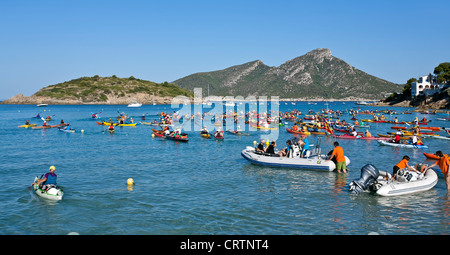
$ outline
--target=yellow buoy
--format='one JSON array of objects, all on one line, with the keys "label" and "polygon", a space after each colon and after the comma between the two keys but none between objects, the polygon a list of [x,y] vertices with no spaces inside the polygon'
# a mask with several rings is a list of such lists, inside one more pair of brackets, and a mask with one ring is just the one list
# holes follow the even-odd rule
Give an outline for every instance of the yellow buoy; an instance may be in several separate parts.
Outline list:
[{"label": "yellow buoy", "polygon": [[81,133],[84,133],[84,129],[83,130],[82,128]]},{"label": "yellow buoy", "polygon": [[155,136],[156,135],[152,133],[151,137],[152,136],[153,139]]},{"label": "yellow buoy", "polygon": [[257,145],[257,141],[253,141],[253,145],[256,146]]},{"label": "yellow buoy", "polygon": [[130,179],[127,179],[127,185],[134,185],[134,180],[132,178],[128,178]]}]

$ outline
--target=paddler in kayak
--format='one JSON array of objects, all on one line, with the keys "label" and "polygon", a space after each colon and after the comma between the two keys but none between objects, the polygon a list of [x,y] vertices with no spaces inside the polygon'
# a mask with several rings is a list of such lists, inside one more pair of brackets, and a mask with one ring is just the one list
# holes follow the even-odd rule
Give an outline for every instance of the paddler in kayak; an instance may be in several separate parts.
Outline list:
[{"label": "paddler in kayak", "polygon": [[26,125],[30,125],[29,120],[26,120],[25,126]]},{"label": "paddler in kayak", "polygon": [[365,137],[372,137],[371,133],[367,130],[369,129],[366,129],[365,133]]},{"label": "paddler in kayak", "polygon": [[113,123],[111,123],[108,130],[111,132],[114,131],[114,127]]},{"label": "paddler in kayak", "polygon": [[43,186],[42,187],[43,190],[46,190],[52,187],[56,187],[57,180],[57,176],[55,173],[55,166],[51,166],[50,165],[49,172],[45,174],[43,179],[37,179],[35,184],[34,182],[32,185],[37,184],[39,184],[39,187]]}]

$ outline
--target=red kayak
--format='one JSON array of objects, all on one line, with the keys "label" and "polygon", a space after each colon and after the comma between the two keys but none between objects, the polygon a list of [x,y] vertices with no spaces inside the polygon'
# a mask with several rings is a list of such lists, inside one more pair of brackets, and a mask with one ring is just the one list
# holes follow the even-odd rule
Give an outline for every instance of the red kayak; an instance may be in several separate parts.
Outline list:
[{"label": "red kayak", "polygon": [[68,125],[71,123],[62,123],[64,124],[53,125],[41,126],[37,126],[31,128],[33,129],[45,129],[52,128],[63,127]]},{"label": "red kayak", "polygon": [[371,140],[389,140],[393,138],[387,137],[368,137],[357,135],[359,136],[354,136],[346,134],[342,135],[333,135],[334,138],[351,139]]},{"label": "red kayak", "polygon": [[[425,130],[440,131],[440,128],[438,127],[419,127],[420,130]],[[410,127],[406,128],[408,127],[400,126],[392,126],[391,129],[403,129],[401,130],[411,129]]]}]

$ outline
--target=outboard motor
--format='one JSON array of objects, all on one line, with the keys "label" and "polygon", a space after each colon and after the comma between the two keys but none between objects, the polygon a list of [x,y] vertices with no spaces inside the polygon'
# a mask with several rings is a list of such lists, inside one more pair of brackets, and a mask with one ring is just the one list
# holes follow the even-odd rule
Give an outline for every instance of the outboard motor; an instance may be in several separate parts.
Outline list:
[{"label": "outboard motor", "polygon": [[367,164],[361,168],[361,175],[360,179],[355,180],[350,183],[349,186],[349,191],[353,193],[359,194],[365,190],[372,184],[376,181],[379,176],[379,171],[376,167],[371,164]]}]

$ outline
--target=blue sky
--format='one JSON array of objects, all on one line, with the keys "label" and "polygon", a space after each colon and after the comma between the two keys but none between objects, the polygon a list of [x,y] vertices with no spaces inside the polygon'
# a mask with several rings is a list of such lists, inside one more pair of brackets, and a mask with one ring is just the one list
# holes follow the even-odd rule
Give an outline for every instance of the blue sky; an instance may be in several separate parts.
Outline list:
[{"label": "blue sky", "polygon": [[56,1],[7,1],[0,1],[0,99],[9,98],[19,93],[29,96],[46,86],[81,77],[93,75],[127,77],[131,76],[156,82],[173,81],[193,73],[217,70],[259,59],[268,66],[277,66],[317,48],[329,48],[334,56],[369,74],[397,83],[404,83],[407,79],[430,73],[440,63],[450,61],[448,15],[450,0],[413,1],[327,1],[244,1],[176,1],[95,1],[72,0]]}]

